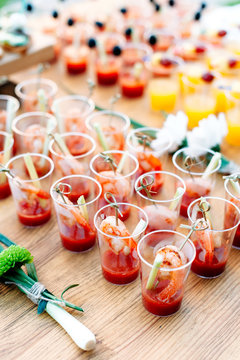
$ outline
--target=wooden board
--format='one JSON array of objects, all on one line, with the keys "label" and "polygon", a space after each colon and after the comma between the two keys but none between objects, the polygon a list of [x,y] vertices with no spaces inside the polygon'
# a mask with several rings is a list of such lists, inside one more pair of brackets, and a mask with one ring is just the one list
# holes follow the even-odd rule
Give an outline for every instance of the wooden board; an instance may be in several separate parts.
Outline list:
[{"label": "wooden board", "polygon": [[50,60],[54,57],[54,45],[55,41],[52,37],[40,34],[35,32],[32,38],[32,44],[25,54],[20,54],[8,52],[5,52],[3,57],[0,61],[0,76],[6,76],[18,72],[42,62],[46,62]]}]

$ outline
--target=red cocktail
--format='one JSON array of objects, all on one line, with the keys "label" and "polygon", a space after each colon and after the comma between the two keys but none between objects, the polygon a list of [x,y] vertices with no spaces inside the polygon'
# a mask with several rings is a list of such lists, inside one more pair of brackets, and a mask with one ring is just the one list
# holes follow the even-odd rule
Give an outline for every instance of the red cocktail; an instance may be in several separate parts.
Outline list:
[{"label": "red cocktail", "polygon": [[113,250],[108,250],[103,254],[102,261],[102,272],[105,279],[112,283],[117,284],[127,284],[133,281],[138,277],[139,271],[139,262],[137,254],[136,248],[127,256],[120,252],[117,255]]},{"label": "red cocktail", "polygon": [[[99,210],[95,216],[94,223],[98,233],[98,239],[100,251],[102,271],[103,275],[107,281],[116,284],[127,284],[135,280],[139,273],[139,259],[137,253],[137,245],[136,241],[143,235],[147,225],[147,218],[143,210],[133,205],[128,204],[131,209],[131,220],[128,222],[120,220],[119,218],[112,214],[112,209],[111,205],[108,205]],[[138,224],[139,220],[138,215],[140,212],[142,216],[142,226],[134,233],[133,229]],[[118,203],[119,208],[125,204]],[[128,223],[129,228],[125,227]]]},{"label": "red cocktail", "polygon": [[151,56],[152,52],[151,48],[147,45],[142,43],[138,43],[128,42],[123,48],[122,57],[124,65],[128,67],[133,67],[134,65],[135,64],[139,62],[143,63],[147,58]]},{"label": "red cocktail", "polygon": [[[142,281],[142,301],[145,308],[150,312],[159,316],[168,316],[175,313],[180,308],[184,292],[184,288],[190,268],[192,262],[195,256],[195,247],[189,239],[182,249],[182,250],[179,249],[185,238],[182,234],[172,231],[157,230],[144,236],[138,245],[138,254],[141,261]],[[156,243],[154,249],[149,243],[149,238],[155,235]]]},{"label": "red cocktail", "polygon": [[33,200],[31,201],[27,200],[23,200],[18,203],[18,213],[17,213],[19,220],[23,225],[33,227],[31,226],[36,226],[41,225],[45,223],[50,219],[51,215],[51,209],[50,202],[46,200],[50,200],[50,196],[48,193],[44,194],[45,202],[41,196],[41,198],[37,197]]},{"label": "red cocktail", "polygon": [[0,131],[12,132],[11,131],[11,129],[12,121],[15,117],[20,105],[17,99],[11,96],[7,95],[0,95]]},{"label": "red cocktail", "polygon": [[183,196],[180,211],[180,215],[187,217],[187,210],[189,205],[195,200],[203,196],[204,197],[209,195],[211,191],[211,184],[209,181],[198,178],[194,180],[189,178],[185,181],[186,189],[186,190]]},{"label": "red cocktail", "polygon": [[[125,139],[128,130],[130,126],[130,121],[128,117],[124,114],[119,112],[109,110],[105,110],[96,112],[89,116],[86,121],[86,126],[91,136],[95,139],[98,146],[99,152],[108,150],[112,149],[117,150],[123,150],[125,145]],[[102,134],[103,136],[99,135]]]},{"label": "red cocktail", "polygon": [[146,287],[146,281],[143,286],[142,291],[142,301],[145,308],[150,312],[156,315],[163,316],[168,316],[175,313],[176,312],[180,309],[182,301],[183,295],[183,289],[180,288],[174,295],[171,299],[171,301],[165,302],[163,298],[163,301],[159,295],[170,283],[170,280],[160,280],[154,290],[147,290]]},{"label": "red cocktail", "polygon": [[75,95],[70,95],[68,96],[60,97],[54,101],[52,106],[52,110],[54,114],[58,120],[59,131],[62,133],[67,132],[81,132],[86,133],[86,128],[85,121],[87,117],[94,111],[95,105],[93,101],[89,98],[85,96]]},{"label": "red cocktail", "polygon": [[56,118],[48,113],[42,112],[32,112],[28,113],[24,113],[16,117],[13,122],[12,127],[13,132],[14,136],[14,140],[16,141],[18,152],[22,153],[26,153],[30,152],[39,154],[43,153],[45,145],[47,150],[48,148],[46,142],[48,139],[47,137],[49,132],[54,133],[57,127],[57,123]]},{"label": "red cocktail", "polygon": [[[237,227],[239,225],[240,213],[236,205],[224,199],[216,197],[207,197],[203,199],[207,202],[208,210],[206,214],[207,218],[208,229],[194,232],[192,236],[192,240],[196,248],[196,256],[192,264],[192,271],[198,275],[205,278],[211,278],[218,277],[224,271]],[[196,219],[203,217],[202,211],[200,209],[200,204],[202,200],[198,199],[191,203],[188,209],[188,215],[191,224],[196,221]]]},{"label": "red cocktail", "polygon": [[[11,193],[10,187],[8,182],[7,177],[2,184],[0,182],[0,199],[3,199],[9,196]],[[2,175],[1,173],[0,177],[1,179],[1,175]]]},{"label": "red cocktail", "polygon": [[51,106],[58,89],[56,83],[48,79],[45,79],[41,77],[40,78],[36,78],[23,81],[18,84],[15,89],[16,94],[20,99],[23,107],[23,111],[26,112],[42,111],[38,96],[39,90],[43,91],[45,96],[46,104],[45,102],[46,111],[50,111]]},{"label": "red cocktail", "polygon": [[[159,192],[162,188],[163,184],[163,180],[161,172],[166,159],[168,149],[171,145],[171,139],[169,135],[165,133],[163,136],[159,136],[158,135],[159,129],[155,128],[145,127],[144,128],[133,130],[130,132],[126,140],[128,149],[131,153],[135,155],[139,163],[139,167],[137,171],[137,177],[149,172],[154,172],[154,183],[151,184],[151,191],[155,193]],[[157,135],[159,140],[156,140]],[[156,141],[157,143],[155,147]]]},{"label": "red cocktail", "polygon": [[120,76],[120,85],[121,91],[123,95],[130,98],[134,98],[143,96],[147,83],[147,76],[144,70],[139,76],[135,76],[132,72],[133,71],[123,71]]},{"label": "red cocktail", "polygon": [[[89,164],[90,160],[93,155],[96,145],[93,139],[89,136],[85,134],[74,132],[60,134],[58,138],[53,139],[50,143],[49,147],[50,151],[55,167],[56,171],[60,174],[60,176],[88,174],[89,172]],[[81,195],[88,196],[88,186],[86,182],[81,185],[82,194],[79,195],[79,191],[78,187],[74,186],[72,190],[72,195],[74,198],[73,193],[76,193],[77,198]],[[63,142],[64,149],[63,150],[57,141]]]},{"label": "red cocktail", "polygon": [[153,30],[148,31],[144,34],[145,39],[152,48],[154,52],[158,51],[160,52],[164,52],[166,51],[174,44],[175,40],[175,36],[171,33],[161,29],[155,29]]},{"label": "red cocktail", "polygon": [[[53,199],[57,216],[60,236],[63,245],[66,249],[71,251],[80,252],[88,250],[94,246],[96,241],[96,232],[93,225],[93,217],[97,207],[97,203],[101,193],[101,188],[97,181],[87,176],[81,175],[74,175],[72,176],[67,176],[55,182],[51,189],[51,195]],[[82,194],[81,190],[77,195],[73,192],[75,187],[81,189],[83,184],[88,184],[88,191],[86,195]]]},{"label": "red cocktail", "polygon": [[[146,228],[146,233],[150,233],[156,230],[169,230],[174,231],[177,227],[181,202],[185,189],[184,181],[179,177],[172,173],[162,171],[158,172],[149,172],[138,178],[135,184],[135,188],[137,195],[137,201],[139,206],[144,210],[147,215],[149,220],[147,230]],[[168,233],[161,232],[148,237],[148,245],[154,247],[159,241],[160,236],[166,237]],[[164,184],[160,192],[156,192],[152,191],[152,187],[155,183],[155,179],[156,175],[161,175],[161,178]],[[141,187],[145,184],[144,188]]]},{"label": "red cocktail", "polygon": [[[115,198],[117,202],[121,203],[120,208],[119,218],[124,221],[129,217],[130,213],[130,208],[129,204],[133,193],[133,183],[137,169],[138,165],[136,158],[130,154],[122,151],[107,151],[103,154],[111,158],[113,163],[106,162],[106,159],[100,155],[96,155],[92,160],[90,164],[90,168],[96,179],[100,184],[102,188],[102,195],[99,201],[99,208],[107,205],[104,195],[105,193],[110,192]],[[118,167],[122,159],[126,159],[122,169]],[[114,214],[114,210],[112,207],[111,214]]]},{"label": "red cocktail", "polygon": [[34,227],[45,223],[51,218],[51,198],[49,192],[51,178],[54,167],[52,160],[44,155],[34,154],[29,154],[33,164],[33,159],[37,159],[39,157],[40,162],[42,158],[48,165],[46,168],[46,172],[40,177],[32,179],[32,173],[31,178],[25,167],[25,154],[19,155],[11,159],[6,165],[11,172],[7,174],[12,194],[16,205],[17,213],[20,222],[25,226]]},{"label": "red cocktail", "polygon": [[110,56],[109,56],[104,62],[100,59],[97,60],[96,65],[96,73],[98,84],[106,86],[110,86],[116,84],[118,80],[119,76],[119,72],[121,64],[120,60],[117,58]]},{"label": "red cocktail", "polygon": [[[12,154],[12,151],[14,142],[12,136],[6,132],[2,131],[0,131],[0,164],[5,165],[9,160]],[[11,192],[7,177],[4,172],[0,172],[0,199],[3,199],[7,197],[11,194]],[[1,166],[0,169],[1,171]]]},{"label": "red cocktail", "polygon": [[186,186],[186,190],[183,196],[181,205],[180,214],[185,217],[187,217],[187,211],[190,204],[195,200],[201,197],[205,197],[209,195],[213,189],[216,177],[216,174],[219,169],[221,165],[221,158],[220,154],[215,152],[210,149],[205,149],[199,146],[192,146],[183,148],[175,152],[172,159],[176,171],[184,180]]},{"label": "red cocktail", "polygon": [[77,47],[70,45],[72,46],[67,46],[64,51],[64,57],[65,65],[67,72],[71,75],[76,75],[84,73],[87,69],[88,61],[89,49],[85,46]]},{"label": "red cocktail", "polygon": [[[239,173],[235,173],[237,174],[233,174],[233,178],[235,175],[236,179],[235,180],[231,179],[226,179],[224,185],[226,193],[226,198],[234,204],[240,209],[240,188],[238,180],[240,175]],[[240,249],[240,224],[237,228],[234,238],[232,246],[235,248]],[[232,215],[231,208],[228,210],[227,217],[227,223],[232,222],[232,218],[231,213]]]},{"label": "red cocktail", "polygon": [[209,260],[207,260],[207,254],[205,249],[203,248],[202,243],[205,240],[202,237],[201,241],[194,241],[194,244],[196,248],[196,255],[195,259],[192,264],[191,270],[195,273],[201,276],[201,277],[212,278],[219,276],[225,269],[226,264],[227,260],[227,253],[226,255],[227,249],[223,246],[221,246],[217,248],[215,248]]}]

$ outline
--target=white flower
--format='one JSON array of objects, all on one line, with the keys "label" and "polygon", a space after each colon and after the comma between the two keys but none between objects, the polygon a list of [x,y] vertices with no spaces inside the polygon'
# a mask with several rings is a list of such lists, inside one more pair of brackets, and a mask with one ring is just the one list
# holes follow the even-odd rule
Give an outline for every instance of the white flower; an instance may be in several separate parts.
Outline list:
[{"label": "white flower", "polygon": [[8,28],[12,30],[17,29],[26,29],[27,22],[27,18],[24,14],[18,13],[14,13],[12,14],[11,14],[8,20]]},{"label": "white flower", "polygon": [[188,118],[183,111],[179,111],[176,115],[170,114],[165,121],[163,125],[163,128],[158,131],[157,135],[156,140],[152,141],[151,147],[156,151],[159,151],[160,148],[162,148],[162,140],[166,133],[168,133],[172,139],[172,143],[168,150],[170,152],[176,151],[178,148],[182,143],[186,136],[187,130]]},{"label": "white flower", "polygon": [[199,149],[198,147],[211,149],[213,147],[221,144],[222,140],[227,134],[228,131],[225,116],[223,113],[220,113],[217,118],[214,114],[209,115],[207,119],[204,119],[199,122],[199,126],[194,128],[192,131],[187,132],[187,138],[188,146],[193,149],[195,157],[196,156],[204,154],[204,150]]}]

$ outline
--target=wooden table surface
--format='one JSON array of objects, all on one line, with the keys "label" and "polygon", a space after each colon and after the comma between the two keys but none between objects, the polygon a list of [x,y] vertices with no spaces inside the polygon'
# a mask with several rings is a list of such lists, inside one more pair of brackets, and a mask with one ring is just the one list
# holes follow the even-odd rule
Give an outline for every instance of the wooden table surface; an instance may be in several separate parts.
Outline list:
[{"label": "wooden table surface", "polygon": [[[239,251],[232,249],[226,271],[222,276],[214,280],[204,280],[190,273],[181,310],[176,314],[167,318],[160,318],[150,314],[142,307],[141,296],[140,279],[127,286],[118,286],[108,283],[102,276],[97,246],[88,253],[72,253],[61,247],[55,215],[46,225],[34,229],[24,228],[17,219],[12,197],[0,202],[0,232],[19,244],[28,248],[35,257],[35,261],[40,281],[51,291],[58,295],[68,284],[79,283],[79,287],[72,289],[67,296],[72,302],[80,305],[86,310],[83,314],[69,310],[74,315],[95,333],[97,340],[96,350],[89,352],[82,352],[58,325],[47,314],[37,315],[36,306],[15,288],[11,286],[0,285],[0,335],[0,359],[9,360],[37,360],[41,359],[54,360],[94,359],[99,360],[146,360],[171,359],[222,360],[237,360],[240,356],[240,329],[239,325],[240,319],[240,282]],[[151,113],[146,100],[125,100],[121,99],[115,108],[150,126],[161,126],[162,120],[158,114]],[[69,78],[63,74],[60,79],[80,94],[87,94],[85,76]],[[96,90],[93,99],[103,106],[108,106],[108,99],[113,93],[113,88]],[[223,154],[239,162],[239,148],[232,148],[223,143]],[[59,65],[54,65],[43,76],[57,81],[59,77]],[[223,182],[219,175],[214,194],[224,196]],[[13,80],[19,81],[30,76],[30,71],[18,74]],[[170,157],[165,170],[173,170]],[[58,96],[64,93],[60,90]]]}]

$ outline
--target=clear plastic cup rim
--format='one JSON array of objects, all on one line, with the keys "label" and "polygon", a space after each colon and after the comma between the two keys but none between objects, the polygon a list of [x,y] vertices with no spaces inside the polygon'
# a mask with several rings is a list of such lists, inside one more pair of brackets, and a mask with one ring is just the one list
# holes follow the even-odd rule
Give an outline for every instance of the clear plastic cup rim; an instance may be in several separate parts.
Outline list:
[{"label": "clear plastic cup rim", "polygon": [[15,109],[14,111],[17,112],[20,106],[20,104],[18,100],[14,97],[9,95],[0,95],[0,101],[3,100],[7,101],[6,102],[10,101],[14,103]]},{"label": "clear plastic cup rim", "polygon": [[[153,266],[153,264],[151,264],[144,259],[141,254],[140,248],[142,241],[143,243],[145,239],[151,235],[159,233],[170,233],[175,235],[176,234],[180,236],[184,239],[187,237],[185,235],[175,231],[169,230],[156,230],[154,231],[149,233],[143,236],[141,240],[139,242],[137,246],[137,249],[138,255],[141,261],[146,265],[152,268]],[[193,251],[193,255],[191,260],[187,260],[189,261],[185,264],[179,267],[173,268],[160,268],[161,271],[165,271],[170,272],[184,269],[187,267],[189,267],[194,260],[196,255],[196,249],[193,243],[189,238],[187,241],[191,246]]]},{"label": "clear plastic cup rim", "polygon": [[[98,111],[88,116],[85,123],[88,130],[92,131],[96,131],[90,123],[93,118],[104,115],[116,117],[123,119],[125,121],[125,125],[124,125],[122,130],[123,132],[127,132],[127,131],[130,126],[130,120],[128,116],[120,112],[108,110],[100,110],[102,111]],[[119,130],[115,130],[117,131],[112,131],[108,133],[115,134],[119,133]],[[101,121],[104,123],[104,120]]]},{"label": "clear plastic cup rim", "polygon": [[[67,102],[73,100],[79,101],[88,105],[90,107],[84,113],[83,111],[83,116],[87,116],[92,112],[93,112],[95,108],[95,104],[94,101],[86,96],[76,95],[67,95],[54,100],[52,106],[51,105],[51,110],[56,114],[58,111],[58,105],[63,102]],[[64,115],[63,116],[64,118]]]},{"label": "clear plastic cup rim", "polygon": [[[230,179],[228,177],[224,182],[224,186],[225,190],[228,194],[231,198],[232,197],[240,202],[240,194],[239,197],[238,197],[232,193],[230,191],[228,187],[229,183],[230,183]],[[230,174],[234,176],[235,175],[240,175],[240,172],[236,172],[232,174]]]},{"label": "clear plastic cup rim", "polygon": [[[42,154],[34,153],[25,153],[13,157],[7,162],[6,167],[7,169],[8,167],[11,171],[11,168],[9,168],[9,165],[14,162],[14,161],[24,157],[25,155],[29,155],[32,157],[38,157],[43,158],[50,163],[50,169],[48,172],[48,173],[41,177],[39,177],[33,180],[20,180],[24,183],[32,183],[36,181],[37,180],[41,181],[48,177],[53,172],[54,168],[54,164],[52,160],[47,156]],[[7,173],[6,174],[10,180],[14,179]],[[23,160],[24,162],[24,159]]]},{"label": "clear plastic cup rim", "polygon": [[[161,132],[163,129],[156,128],[152,127],[142,127],[140,128],[134,129],[130,131],[131,132],[127,135],[126,142],[127,146],[134,152],[137,152],[136,148],[131,144],[131,140],[133,135],[138,132],[151,131]],[[172,138],[170,134],[166,131],[163,136],[167,136],[169,141],[168,140],[168,144],[161,150],[162,155],[163,154],[169,150],[172,145]],[[153,150],[153,149],[146,152],[158,153],[160,151]]]},{"label": "clear plastic cup rim", "polygon": [[[190,174],[194,176],[201,176],[205,173],[203,172],[199,173],[186,170],[177,164],[176,159],[179,154],[182,153],[187,149],[191,149],[190,147],[184,147],[175,152],[172,158],[173,165],[180,171],[186,174]],[[198,149],[203,150],[204,152],[204,154],[209,153],[210,153],[213,155],[215,155],[216,151],[215,153],[213,150],[198,146],[193,146],[192,149]],[[212,170],[206,174],[210,175],[216,172],[220,169],[221,165],[221,159],[220,159],[217,167]]]},{"label": "clear plastic cup rim", "polygon": [[[168,203],[174,201],[172,200],[177,200],[181,198],[185,192],[186,191],[186,187],[185,183],[182,178],[175,174],[170,172],[164,171],[152,171],[144,174],[139,177],[138,178],[135,183],[135,185],[134,187],[138,195],[145,199],[146,200],[156,203]],[[145,177],[145,176],[154,175],[156,174],[163,174],[174,177],[176,179],[180,181],[182,185],[181,187],[184,189],[184,193],[175,198],[165,200],[151,199],[144,195],[138,190],[137,189],[140,184],[138,185],[139,180]]]},{"label": "clear plastic cup rim", "polygon": [[[72,155],[74,159],[81,159],[86,157],[90,155],[94,152],[96,148],[96,144],[93,138],[90,136],[86,134],[79,132],[64,132],[66,133],[61,133],[60,136],[64,138],[64,137],[71,136],[77,136],[88,139],[91,143],[92,145],[91,149],[87,152],[83,154],[74,156],[75,155]],[[55,141],[56,140],[52,139],[49,144],[49,151],[56,156],[62,158],[62,159],[66,158],[66,156],[62,154],[57,153],[53,148],[53,145]]]},{"label": "clear plastic cup rim", "polygon": [[[237,224],[230,228],[226,229],[219,230],[209,229],[207,230],[213,233],[222,233],[234,230],[235,229],[239,226],[240,222],[240,211],[238,207],[234,204],[228,200],[224,199],[225,198],[211,196],[207,196],[203,198],[207,201],[212,199],[213,200],[219,200],[229,204],[230,205],[231,205],[236,208],[238,215],[239,213],[239,220]],[[190,223],[194,223],[193,219],[190,216],[190,210],[195,204],[201,200],[201,198],[199,198],[190,203],[187,210],[188,219],[192,222]]]},{"label": "clear plastic cup rim", "polygon": [[33,96],[23,93],[22,90],[23,87],[30,84],[34,84],[39,83],[41,86],[41,83],[44,84],[48,85],[51,88],[47,95],[48,98],[55,96],[55,95],[57,92],[58,88],[55,82],[49,79],[42,78],[38,79],[39,78],[35,78],[33,79],[29,79],[21,82],[16,86],[15,91],[16,95],[20,98],[24,99],[29,99],[33,100],[36,99],[36,96]]},{"label": "clear plastic cup rim", "polygon": [[[107,205],[106,205],[97,211],[94,217],[94,225],[96,228],[102,235],[114,239],[112,238],[127,239],[132,238],[132,235],[122,237],[111,235],[105,233],[101,230],[100,229],[97,224],[97,219],[100,213],[104,210],[111,207],[112,208],[111,204]],[[133,204],[127,203],[117,202],[117,203],[119,206],[123,205],[128,206],[134,208],[139,211],[144,215],[145,219],[144,218],[145,224],[144,228],[133,236],[134,238],[139,236],[143,233],[144,233],[148,225],[148,218],[144,210],[137,206]]]},{"label": "clear plastic cup rim", "polygon": [[[169,59],[175,61],[176,65],[173,69],[173,71],[168,74],[170,75],[159,75],[159,77],[157,77],[158,80],[163,79],[167,79],[171,78],[171,76],[178,74],[180,69],[183,67],[184,63],[184,61],[180,58],[176,56],[172,55],[167,56],[169,55],[164,56],[163,54],[163,58]],[[150,59],[145,63],[147,70],[155,74],[158,74],[158,67],[153,65],[152,63],[152,59]]]},{"label": "clear plastic cup rim", "polygon": [[47,121],[51,120],[51,121],[54,126],[56,130],[57,126],[57,122],[56,118],[52,115],[48,113],[42,112],[26,112],[28,113],[24,113],[14,118],[12,125],[12,131],[17,134],[23,136],[30,136],[28,137],[36,136],[35,134],[31,133],[27,133],[17,128],[17,123],[22,120],[30,117],[33,118],[44,117],[48,120]]},{"label": "clear plastic cup rim", "polygon": [[148,29],[144,32],[144,36],[143,34],[145,40],[148,40],[149,36],[154,35],[163,35],[170,36],[174,39],[172,40],[176,40],[176,35],[175,37],[174,32],[163,28],[151,28],[153,29]]},{"label": "clear plastic cup rim", "polygon": [[[106,154],[122,154],[122,156],[126,153],[127,153],[129,157],[133,160],[135,164],[135,168],[129,173],[125,175],[119,174],[118,175],[119,178],[126,178],[130,177],[135,174],[139,167],[139,165],[138,161],[135,156],[128,152],[129,151],[114,150],[110,150],[108,151],[104,151],[101,153]],[[95,175],[96,176],[107,179],[112,180],[114,180],[114,178],[112,178],[105,176],[101,175],[101,171],[100,173],[96,171],[93,167],[93,164],[96,159],[100,157],[100,154],[96,154],[92,159],[90,163],[90,169]]]},{"label": "clear plastic cup rim", "polygon": [[64,183],[64,180],[73,178],[86,179],[86,180],[94,182],[98,187],[99,191],[98,195],[93,199],[90,201],[86,202],[82,205],[89,205],[93,203],[98,200],[101,195],[102,191],[102,189],[100,184],[98,181],[91,177],[86,175],[82,175],[78,174],[80,175],[69,175],[61,178],[55,181],[53,185],[51,186],[50,190],[50,194],[53,200],[54,201],[60,205],[71,208],[72,207],[78,208],[79,206],[79,204],[66,204],[63,202],[56,199],[53,194],[54,194],[56,185],[59,183]]},{"label": "clear plastic cup rim", "polygon": [[[12,135],[4,131],[0,131],[0,137],[1,135],[4,136],[5,138],[9,135]],[[14,140],[12,136],[10,147],[9,145],[9,148],[10,150],[13,146],[14,142]],[[4,154],[4,148],[1,152],[0,150],[0,155]]]},{"label": "clear plastic cup rim", "polygon": [[123,51],[126,50],[130,49],[134,49],[141,50],[145,52],[147,56],[151,56],[153,52],[150,46],[146,44],[141,42],[139,43],[132,42],[128,42],[124,45],[123,50]]},{"label": "clear plastic cup rim", "polygon": [[102,39],[106,39],[108,37],[112,38],[119,39],[119,42],[122,47],[125,43],[125,39],[123,35],[119,33],[117,33],[113,31],[106,31],[102,33],[99,33],[97,36],[97,38],[98,38],[102,40]]},{"label": "clear plastic cup rim", "polygon": [[[201,77],[199,78],[200,82],[198,83],[196,83],[190,80],[188,75],[187,74],[183,74],[181,79],[184,84],[184,85],[197,89],[199,89],[205,86],[207,86],[212,89],[214,87],[214,83],[220,79],[220,75],[216,72],[211,70],[210,73],[214,76],[213,81],[210,82],[210,83],[203,80],[202,79]],[[206,72],[210,72],[208,71],[206,70]],[[202,76],[204,74],[203,72]]]}]

